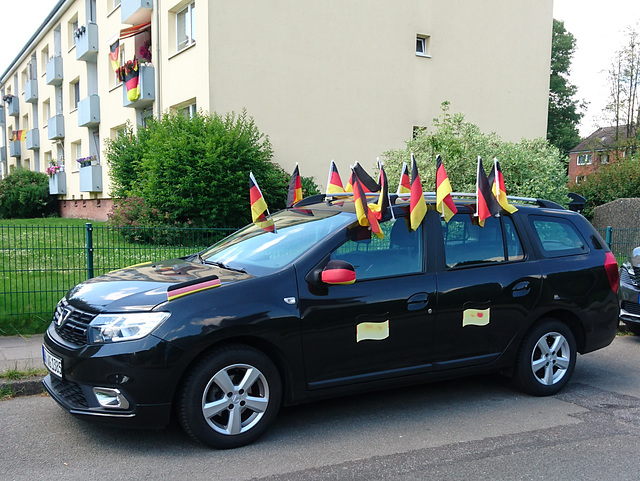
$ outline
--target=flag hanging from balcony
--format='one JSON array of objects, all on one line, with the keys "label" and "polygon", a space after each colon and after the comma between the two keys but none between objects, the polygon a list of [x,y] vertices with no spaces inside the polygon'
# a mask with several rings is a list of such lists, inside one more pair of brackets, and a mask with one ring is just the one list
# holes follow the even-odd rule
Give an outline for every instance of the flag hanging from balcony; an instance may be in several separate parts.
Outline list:
[{"label": "flag hanging from balcony", "polygon": [[120,45],[119,40],[116,40],[116,42],[110,46],[110,57],[112,68],[116,73],[120,66]]},{"label": "flag hanging from balcony", "polygon": [[411,192],[411,186],[408,168],[406,162],[403,162],[403,166],[398,187],[397,194],[407,194]]},{"label": "flag hanging from balcony", "polygon": [[250,201],[252,220],[257,226],[269,232],[276,232],[275,226],[273,220],[270,216],[266,202],[255,179],[252,172],[250,174]]},{"label": "flag hanging from balcony", "polygon": [[497,214],[501,211],[501,207],[492,193],[490,185],[482,164],[482,160],[480,156],[478,158],[477,176],[476,193],[477,197],[476,206],[476,214],[478,218],[478,222],[481,227],[484,227],[485,219]]},{"label": "flag hanging from balcony", "polygon": [[134,102],[140,97],[139,74],[139,64],[137,60],[128,61],[124,67],[124,80],[125,86],[127,93],[127,98],[130,102]]},{"label": "flag hanging from balcony", "polygon": [[289,185],[288,190],[287,203],[287,207],[292,207],[296,203],[302,200],[303,196],[302,192],[301,179],[299,172],[299,168],[296,162],[296,166],[292,174]]},{"label": "flag hanging from balcony", "polygon": [[410,204],[410,220],[411,228],[413,231],[417,230],[426,214],[427,208],[422,187],[417,168],[417,165],[413,154],[411,154],[411,181]]},{"label": "flag hanging from balcony", "polygon": [[500,206],[506,211],[511,214],[517,211],[517,208],[509,203],[507,197],[504,179],[499,163],[495,157],[494,160],[494,167],[491,172],[488,179],[489,185],[492,185],[492,191]]},{"label": "flag hanging from balcony", "polygon": [[436,161],[437,161],[436,182],[436,209],[444,218],[447,223],[448,223],[452,216],[457,213],[457,209],[451,195],[452,189],[440,155],[438,155]]},{"label": "flag hanging from balcony", "polygon": [[26,137],[27,130],[16,130],[12,131],[11,141],[23,141],[27,138]]},{"label": "flag hanging from balcony", "polygon": [[337,167],[332,159],[331,163],[329,175],[327,186],[327,194],[337,194],[345,192]]}]

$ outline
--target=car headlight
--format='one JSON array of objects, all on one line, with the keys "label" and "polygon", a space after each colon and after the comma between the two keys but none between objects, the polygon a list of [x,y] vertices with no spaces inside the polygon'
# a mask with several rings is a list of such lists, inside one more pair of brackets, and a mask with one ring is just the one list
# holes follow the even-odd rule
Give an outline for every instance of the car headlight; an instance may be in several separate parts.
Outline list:
[{"label": "car headlight", "polygon": [[106,343],[133,340],[143,338],[170,316],[170,313],[164,312],[148,312],[145,313],[98,314],[90,323],[88,332],[90,343]]}]

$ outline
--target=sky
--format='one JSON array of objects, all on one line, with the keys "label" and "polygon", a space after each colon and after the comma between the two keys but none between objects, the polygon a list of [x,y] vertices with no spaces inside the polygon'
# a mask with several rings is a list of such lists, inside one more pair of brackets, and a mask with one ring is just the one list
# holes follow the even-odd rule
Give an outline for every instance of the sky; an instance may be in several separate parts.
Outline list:
[{"label": "sky", "polygon": [[[640,30],[640,0],[633,0],[554,0],[553,18],[564,21],[566,29],[575,36],[577,44],[572,63],[570,82],[578,87],[577,98],[589,103],[580,126],[580,135],[586,136],[593,132],[597,127],[606,125],[602,112],[607,102],[608,92],[606,71],[609,67],[617,51],[626,44],[624,31],[630,26]],[[58,0],[19,0],[11,5],[11,22],[6,22],[0,32],[0,73],[4,72],[9,65],[56,4]]]}]

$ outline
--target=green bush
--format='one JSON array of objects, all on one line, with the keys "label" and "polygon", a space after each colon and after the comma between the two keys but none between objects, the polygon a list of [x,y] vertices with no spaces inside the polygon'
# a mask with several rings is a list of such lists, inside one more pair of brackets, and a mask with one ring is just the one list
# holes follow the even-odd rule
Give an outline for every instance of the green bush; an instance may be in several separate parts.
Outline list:
[{"label": "green bush", "polygon": [[54,199],[49,193],[49,182],[46,174],[19,168],[0,181],[0,218],[31,218],[47,216],[54,212]]},{"label": "green bush", "polygon": [[588,218],[592,219],[595,207],[599,206],[620,198],[631,198],[640,197],[640,154],[636,153],[633,157],[629,157],[618,160],[608,165],[599,166],[597,173],[588,175],[585,181],[569,186],[573,191],[585,197],[585,208],[582,213]]},{"label": "green bush", "polygon": [[[196,227],[239,227],[251,221],[249,198],[249,173],[253,172],[271,212],[284,208],[290,175],[272,161],[273,151],[270,142],[258,129],[253,120],[246,113],[221,115],[200,112],[191,118],[178,114],[164,114],[161,119],[149,120],[147,129],[139,129],[136,134],[129,125],[123,135],[108,143],[106,155],[110,168],[114,196],[122,199],[119,205],[126,206],[127,199],[144,198],[144,208],[140,207],[137,222],[148,225],[188,225]],[[127,216],[135,215],[136,209],[126,209],[127,215],[115,213],[123,222]],[[305,184],[309,190],[318,188],[312,180],[305,180]]]},{"label": "green bush", "polygon": [[424,191],[435,191],[436,156],[441,154],[453,191],[458,192],[475,192],[477,169],[477,157],[481,155],[486,172],[492,167],[494,157],[498,158],[504,177],[508,195],[549,199],[564,205],[568,204],[567,191],[567,177],[560,151],[541,138],[532,140],[524,139],[517,143],[503,141],[494,133],[484,135],[476,125],[466,122],[463,114],[449,114],[448,103],[444,102],[442,115],[433,121],[433,132],[426,129],[418,133],[414,139],[408,141],[405,149],[385,152],[385,168],[391,186],[397,185],[403,162],[409,162],[411,151],[415,155]]}]

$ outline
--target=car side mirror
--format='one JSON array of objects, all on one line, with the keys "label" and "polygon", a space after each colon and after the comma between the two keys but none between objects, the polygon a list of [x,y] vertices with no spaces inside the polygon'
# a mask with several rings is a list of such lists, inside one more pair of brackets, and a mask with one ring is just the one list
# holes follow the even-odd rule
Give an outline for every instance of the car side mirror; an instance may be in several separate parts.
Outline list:
[{"label": "car side mirror", "polygon": [[353,284],[356,279],[356,275],[354,267],[350,263],[339,260],[330,260],[322,271],[321,275],[321,279],[324,284],[333,285],[342,285]]}]

